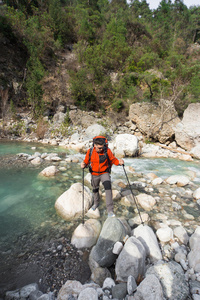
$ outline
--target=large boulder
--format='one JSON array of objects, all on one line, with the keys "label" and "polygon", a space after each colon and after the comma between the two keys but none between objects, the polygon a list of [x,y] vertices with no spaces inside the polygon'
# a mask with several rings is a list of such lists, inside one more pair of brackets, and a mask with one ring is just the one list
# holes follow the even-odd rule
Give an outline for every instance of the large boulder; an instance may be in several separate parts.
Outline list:
[{"label": "large boulder", "polygon": [[196,270],[194,271],[199,273],[200,271],[200,226],[198,226],[195,231],[190,238],[189,241],[190,248],[191,250],[188,255],[188,261],[190,268],[194,268],[192,269]]},{"label": "large boulder", "polygon": [[175,127],[180,120],[174,107],[168,100],[162,102],[162,106],[149,103],[135,103],[130,106],[129,115],[129,119],[136,124],[139,130],[142,134],[164,143],[168,140],[172,138],[175,132]]},{"label": "large boulder", "polygon": [[200,113],[200,103],[191,103],[184,112],[183,118],[181,122],[177,124],[175,131],[175,139],[178,145],[182,147],[184,149],[188,151],[189,151],[200,143],[200,117],[199,119]]},{"label": "large boulder", "polygon": [[173,261],[168,262],[170,263],[163,262],[159,262],[153,266],[148,269],[146,273],[146,276],[151,274],[156,276],[160,282],[162,286],[164,295],[166,299],[173,300],[178,300],[176,299],[183,300],[188,299],[189,292],[189,288],[185,278],[184,272],[181,266],[177,263]]},{"label": "large boulder", "polygon": [[47,177],[51,177],[56,175],[59,171],[56,166],[50,166],[48,167],[47,167],[40,172],[39,175]]},{"label": "large boulder", "polygon": [[155,275],[151,274],[153,275],[147,275],[143,281],[142,281],[138,287],[136,292],[134,295],[134,300],[147,300],[145,299],[152,300],[164,300],[163,292],[162,287],[158,279]]},{"label": "large boulder", "polygon": [[89,219],[83,224],[79,224],[79,225],[75,230],[73,233],[72,237],[71,242],[76,248],[89,248],[95,245],[101,230],[101,223],[97,220],[93,219]]},{"label": "large boulder", "polygon": [[102,136],[106,135],[106,130],[102,125],[96,124],[92,124],[94,125],[91,125],[85,130],[85,134],[88,139],[91,139],[96,136]]},{"label": "large boulder", "polygon": [[121,135],[117,135],[114,141],[113,145],[113,149],[115,156],[119,157],[119,158],[128,156],[129,157],[135,156],[137,154],[138,150],[138,140],[136,136],[129,134],[119,134]]},{"label": "large boulder", "polygon": [[[74,218],[79,217],[82,215],[83,211],[82,212],[83,206],[82,207],[83,201],[83,188],[81,183],[75,183],[57,199],[55,204],[55,208],[57,212],[62,218],[66,220],[70,220]],[[84,212],[87,212],[90,207],[91,207],[92,203],[92,195],[88,187],[84,186]]]},{"label": "large boulder", "polygon": [[139,225],[138,227],[133,230],[133,235],[141,241],[144,246],[146,250],[147,255],[149,256],[152,262],[158,261],[158,260],[162,259],[162,254],[160,249],[158,243],[156,236],[153,231],[152,228],[146,225]]},{"label": "large boulder", "polygon": [[80,125],[86,128],[90,125],[91,125],[97,122],[97,120],[93,114],[89,112],[82,111],[78,109],[72,109],[74,110],[70,110],[69,114],[70,120],[71,120],[73,125]]},{"label": "large boulder", "polygon": [[98,263],[101,267],[110,267],[115,261],[117,257],[117,255],[113,253],[113,249],[114,245],[117,241],[123,241],[123,240],[126,236],[130,228],[127,222],[125,227],[124,222],[126,221],[122,221],[116,218],[107,218],[103,225],[100,235],[96,244],[92,249],[91,253],[90,254],[90,259],[92,259]]},{"label": "large boulder", "polygon": [[145,272],[145,266],[146,252],[145,248],[141,242],[136,238],[132,236],[131,236],[126,242],[123,249],[119,255],[116,262],[115,268],[115,272],[117,277],[116,281],[123,281],[127,282],[129,275],[133,276],[136,280],[138,280],[142,278]]}]

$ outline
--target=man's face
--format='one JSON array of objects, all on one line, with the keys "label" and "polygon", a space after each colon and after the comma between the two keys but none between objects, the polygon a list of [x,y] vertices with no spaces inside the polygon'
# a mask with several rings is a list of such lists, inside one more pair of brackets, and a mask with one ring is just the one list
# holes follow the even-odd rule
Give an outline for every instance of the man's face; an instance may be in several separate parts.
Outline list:
[{"label": "man's face", "polygon": [[97,153],[101,153],[103,150],[104,146],[102,145],[100,145],[94,144],[95,149]]}]

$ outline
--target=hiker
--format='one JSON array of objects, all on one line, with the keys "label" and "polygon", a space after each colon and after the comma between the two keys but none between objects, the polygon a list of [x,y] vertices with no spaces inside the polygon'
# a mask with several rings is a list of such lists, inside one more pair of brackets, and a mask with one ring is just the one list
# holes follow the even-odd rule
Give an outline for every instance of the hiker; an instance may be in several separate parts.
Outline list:
[{"label": "hiker", "polygon": [[108,147],[108,142],[106,138],[102,136],[98,136],[93,138],[93,147],[88,150],[84,160],[81,164],[81,168],[84,168],[88,166],[91,173],[91,183],[93,190],[94,203],[91,209],[95,211],[99,204],[100,199],[99,194],[99,186],[101,181],[104,187],[106,195],[106,203],[108,215],[110,217],[115,217],[113,210],[113,204],[111,184],[111,179],[110,174],[112,165],[124,165],[124,160],[116,158]]}]

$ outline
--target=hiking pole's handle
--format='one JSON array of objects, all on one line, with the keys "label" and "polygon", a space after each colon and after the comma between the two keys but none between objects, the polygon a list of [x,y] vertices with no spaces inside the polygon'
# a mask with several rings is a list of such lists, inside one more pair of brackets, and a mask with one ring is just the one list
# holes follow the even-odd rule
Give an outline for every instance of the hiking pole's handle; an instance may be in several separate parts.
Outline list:
[{"label": "hiking pole's handle", "polygon": [[144,223],[142,219],[138,205],[135,197],[132,190],[129,180],[127,174],[125,170],[124,164],[122,165],[124,170],[124,171],[128,184],[130,189],[135,203],[138,211],[139,215],[142,225],[144,225]]},{"label": "hiking pole's handle", "polygon": [[83,170],[82,173],[82,223],[84,226],[84,168],[81,170]]}]

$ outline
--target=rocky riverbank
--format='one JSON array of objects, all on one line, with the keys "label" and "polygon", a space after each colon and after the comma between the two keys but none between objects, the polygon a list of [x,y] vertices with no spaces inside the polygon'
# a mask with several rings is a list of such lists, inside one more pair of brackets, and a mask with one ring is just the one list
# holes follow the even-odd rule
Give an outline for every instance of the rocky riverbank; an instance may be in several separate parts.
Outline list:
[{"label": "rocky riverbank", "polygon": [[[131,300],[140,299],[198,299],[199,285],[198,254],[198,242],[194,244],[194,240],[198,239],[199,207],[199,191],[198,186],[195,182],[195,172],[188,172],[188,176],[171,176],[165,180],[151,173],[147,174],[135,174],[133,168],[127,167],[128,176],[131,180],[134,194],[137,198],[141,215],[145,225],[138,226],[141,222],[138,212],[126,182],[119,180],[113,181],[113,189],[115,208],[117,218],[105,219],[104,208],[92,214],[86,210],[86,220],[84,228],[84,232],[80,230],[75,230],[71,241],[66,239],[64,230],[55,233],[56,238],[46,242],[37,243],[37,247],[30,245],[17,256],[22,262],[23,273],[18,273],[18,279],[28,275],[24,270],[28,270],[29,276],[37,273],[38,277],[33,280],[34,284],[21,289],[6,293],[6,299],[21,299],[24,292],[27,299],[36,299],[41,298],[50,299],[54,298],[63,299],[123,299]],[[25,160],[32,168],[44,163],[44,169],[39,176],[57,176],[58,172],[63,172],[66,164],[80,163],[81,159],[76,155],[66,155],[61,158],[59,154],[37,153],[33,155],[23,154],[16,155],[16,159],[20,161]],[[79,207],[77,212],[81,217],[82,198],[78,188],[76,197]],[[102,228],[100,231],[95,229],[99,224],[99,216]],[[70,192],[66,200],[70,202]],[[86,181],[89,185],[89,178],[85,178]],[[90,220],[94,219],[92,227]],[[87,197],[85,197],[85,202],[89,201]],[[49,173],[50,166],[53,167]],[[129,257],[128,253],[132,253]]]},{"label": "rocky riverbank", "polygon": [[[91,249],[81,239],[81,243],[84,247],[79,249],[79,239],[75,235],[76,249],[66,237],[63,231],[56,239],[44,243],[27,245],[26,250],[16,256],[17,265],[22,266],[23,272],[14,272],[15,286],[19,279],[22,287],[24,277],[30,276],[38,285],[26,288],[26,297],[23,293],[24,289],[6,293],[6,299],[37,299],[41,297],[48,299],[55,297],[59,299],[125,299],[129,300],[148,299],[191,299],[198,300],[200,276],[198,266],[198,247],[191,242],[198,237],[199,209],[199,196],[198,186],[194,181],[195,176],[194,172],[188,172],[188,177],[181,176],[164,179],[153,174],[146,176],[142,174],[136,174],[130,167],[127,171],[134,182],[139,181],[139,185],[133,185],[135,195],[138,201],[146,225],[147,235],[140,238],[134,234],[134,230],[140,223],[140,219],[132,217],[138,213],[130,193],[126,195],[127,184],[120,180],[113,183],[113,191],[116,196],[115,201],[115,208],[117,212],[117,218],[114,218],[114,228],[123,223],[122,231],[126,233],[114,241],[121,244],[116,253],[112,252],[115,246],[113,242],[108,246],[109,252],[115,260],[103,266],[98,252],[89,258],[89,268],[87,258]],[[145,137],[142,133],[142,129],[130,120],[116,128],[103,126],[99,124],[89,124],[94,121],[93,115],[85,121],[88,126],[79,125],[78,110],[71,113],[71,120],[74,113],[74,124],[66,139],[58,130],[54,137],[48,135],[38,139],[34,134],[29,134],[19,138],[12,137],[16,140],[31,141],[63,147],[74,151],[84,153],[91,146],[92,138],[96,135],[107,135],[109,139],[109,146],[117,157],[130,157],[138,155],[145,157],[168,157],[191,161],[194,157],[199,158],[198,149],[198,135],[195,143],[194,135],[192,142],[194,147],[187,150],[187,147],[180,148],[175,141],[158,144],[150,144],[145,142]],[[65,169],[65,165],[72,162],[79,163],[80,159],[73,155],[69,156],[64,159],[55,154],[35,152],[34,156],[22,153],[15,157],[6,159],[5,164],[13,163],[36,167],[43,164],[45,168],[53,166],[53,171],[46,170],[41,176],[54,176]],[[139,266],[143,266],[142,270],[129,274],[128,269],[117,266],[117,260],[123,252],[122,261],[126,261],[129,248],[133,247],[138,255],[142,254],[141,258],[130,255],[128,265]],[[151,249],[146,249],[146,243],[149,248],[155,243],[152,241],[157,241],[156,248],[160,255],[157,259],[158,266],[150,260]],[[110,237],[104,237],[102,231],[96,237],[96,244],[107,245],[107,243],[100,243],[101,239],[105,241],[111,240],[115,231],[110,230]],[[105,223],[105,217],[101,218],[102,230]],[[87,217],[97,219],[100,214],[89,216]],[[179,274],[173,277],[168,282],[168,277],[172,274]],[[80,194],[77,200],[81,204]],[[2,278],[7,279],[4,272]],[[185,287],[177,290],[177,286]],[[59,118],[65,116],[59,114]],[[145,246],[141,241],[145,240]],[[27,126],[31,126],[28,121]]]}]

